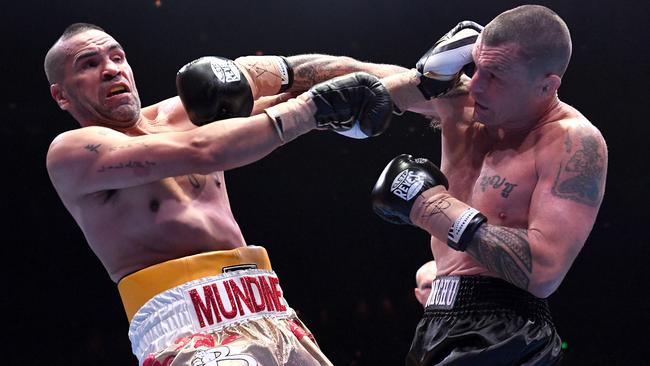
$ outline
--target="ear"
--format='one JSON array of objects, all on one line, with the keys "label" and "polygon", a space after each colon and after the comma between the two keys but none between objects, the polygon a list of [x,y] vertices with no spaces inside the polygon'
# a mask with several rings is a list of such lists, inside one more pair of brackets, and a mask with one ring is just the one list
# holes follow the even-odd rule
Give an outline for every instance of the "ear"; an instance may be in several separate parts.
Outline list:
[{"label": "ear", "polygon": [[57,103],[62,110],[66,110],[69,104],[69,100],[68,100],[65,92],[61,86],[57,83],[50,85],[50,93],[53,98]]},{"label": "ear", "polygon": [[559,88],[561,84],[561,80],[560,76],[554,74],[550,74],[545,76],[541,84],[541,95],[545,97],[550,96],[554,96]]}]

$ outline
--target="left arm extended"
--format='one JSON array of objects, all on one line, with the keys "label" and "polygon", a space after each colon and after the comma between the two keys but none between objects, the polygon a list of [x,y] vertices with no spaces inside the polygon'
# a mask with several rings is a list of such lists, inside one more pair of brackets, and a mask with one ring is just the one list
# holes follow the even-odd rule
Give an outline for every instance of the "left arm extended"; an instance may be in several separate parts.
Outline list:
[{"label": "left arm extended", "polygon": [[305,54],[286,57],[289,64],[293,69],[294,77],[293,86],[287,91],[292,92],[300,92],[308,90],[311,86],[338,76],[360,71],[369,73],[380,78],[407,71],[408,69],[404,67],[395,65],[364,62],[345,56],[335,56],[319,54]]}]

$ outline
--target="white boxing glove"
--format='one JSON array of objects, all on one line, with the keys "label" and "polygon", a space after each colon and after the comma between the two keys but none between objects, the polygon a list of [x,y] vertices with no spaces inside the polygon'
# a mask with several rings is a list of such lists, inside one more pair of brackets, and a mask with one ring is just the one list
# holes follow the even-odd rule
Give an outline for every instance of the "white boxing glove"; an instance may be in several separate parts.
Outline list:
[{"label": "white boxing glove", "polygon": [[472,51],[474,44],[483,28],[481,25],[472,21],[462,21],[437,41],[432,48],[425,53],[416,64],[416,69],[421,75],[421,82],[418,87],[424,96],[428,99],[442,95],[451,89],[455,85],[459,78],[462,69],[473,61],[472,56]]}]

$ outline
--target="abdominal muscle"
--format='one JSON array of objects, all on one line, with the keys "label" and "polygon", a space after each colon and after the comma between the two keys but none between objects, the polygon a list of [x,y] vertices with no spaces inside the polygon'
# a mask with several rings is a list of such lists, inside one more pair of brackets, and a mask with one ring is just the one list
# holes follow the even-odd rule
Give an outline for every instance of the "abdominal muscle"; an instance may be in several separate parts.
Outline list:
[{"label": "abdominal muscle", "polygon": [[219,250],[227,250],[246,245],[240,229],[234,218],[229,205],[222,171],[211,175],[169,178],[142,186],[133,187],[119,190],[107,200],[105,192],[84,198],[77,219],[92,249],[104,265],[112,280],[117,282],[124,276],[155,264],[169,260],[204,252]]}]

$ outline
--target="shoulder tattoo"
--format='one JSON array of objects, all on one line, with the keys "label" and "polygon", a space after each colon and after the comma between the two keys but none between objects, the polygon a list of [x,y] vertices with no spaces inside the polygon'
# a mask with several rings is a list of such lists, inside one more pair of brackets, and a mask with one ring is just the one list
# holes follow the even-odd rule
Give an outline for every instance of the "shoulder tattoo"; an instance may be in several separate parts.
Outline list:
[{"label": "shoulder tattoo", "polygon": [[579,203],[595,207],[599,204],[602,193],[602,183],[605,170],[605,158],[599,139],[594,135],[585,131],[578,136],[580,143],[573,149],[570,135],[565,142],[565,147],[568,157],[560,163],[552,189],[552,194],[559,198],[572,200]]}]

